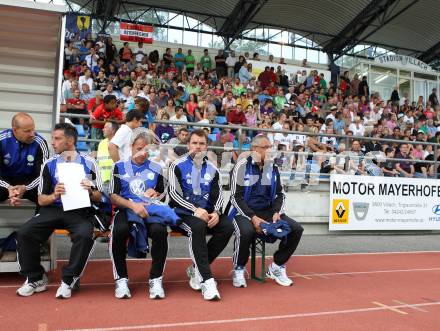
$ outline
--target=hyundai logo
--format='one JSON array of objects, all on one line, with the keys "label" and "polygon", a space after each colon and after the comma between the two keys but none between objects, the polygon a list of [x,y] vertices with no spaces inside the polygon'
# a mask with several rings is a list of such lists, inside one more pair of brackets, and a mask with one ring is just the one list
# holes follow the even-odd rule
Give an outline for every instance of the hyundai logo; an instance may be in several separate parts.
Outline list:
[{"label": "hyundai logo", "polygon": [[440,205],[435,205],[434,207],[433,205],[432,211],[434,214],[439,215],[440,215]]}]

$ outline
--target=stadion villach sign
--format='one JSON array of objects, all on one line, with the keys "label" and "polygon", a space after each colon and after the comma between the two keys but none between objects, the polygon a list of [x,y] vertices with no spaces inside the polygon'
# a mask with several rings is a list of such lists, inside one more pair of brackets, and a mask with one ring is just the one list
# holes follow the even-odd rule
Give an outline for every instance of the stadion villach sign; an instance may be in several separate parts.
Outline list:
[{"label": "stadion villach sign", "polygon": [[412,68],[418,70],[428,71],[432,71],[432,68],[427,64],[415,58],[403,55],[383,55],[375,58],[375,62],[379,63],[379,64],[396,66],[400,68],[404,67],[408,69]]}]

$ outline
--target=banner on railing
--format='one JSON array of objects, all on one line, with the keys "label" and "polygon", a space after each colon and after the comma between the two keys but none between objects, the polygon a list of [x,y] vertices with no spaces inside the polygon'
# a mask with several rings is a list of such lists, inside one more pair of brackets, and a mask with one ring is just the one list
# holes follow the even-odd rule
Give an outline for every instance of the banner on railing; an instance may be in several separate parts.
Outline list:
[{"label": "banner on railing", "polygon": [[330,175],[329,231],[354,230],[440,230],[440,180],[430,179],[362,176],[339,175]]},{"label": "banner on railing", "polygon": [[126,23],[120,22],[120,40],[122,41],[137,42],[141,42],[151,44],[153,43],[153,26]]}]

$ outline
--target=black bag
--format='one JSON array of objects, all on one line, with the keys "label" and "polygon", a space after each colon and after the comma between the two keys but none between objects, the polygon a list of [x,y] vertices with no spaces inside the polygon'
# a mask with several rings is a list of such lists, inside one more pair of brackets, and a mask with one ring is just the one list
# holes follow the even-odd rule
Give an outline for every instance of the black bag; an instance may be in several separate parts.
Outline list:
[{"label": "black bag", "polygon": [[104,210],[101,206],[94,204],[93,203],[91,207],[92,215],[92,220],[95,227],[96,228],[97,228],[102,232],[108,231],[110,227],[112,215]]}]

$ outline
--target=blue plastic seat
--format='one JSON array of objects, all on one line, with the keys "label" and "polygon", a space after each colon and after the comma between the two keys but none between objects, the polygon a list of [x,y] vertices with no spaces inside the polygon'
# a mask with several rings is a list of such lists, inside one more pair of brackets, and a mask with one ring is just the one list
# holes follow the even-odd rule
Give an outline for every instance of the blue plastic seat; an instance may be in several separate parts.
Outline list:
[{"label": "blue plastic seat", "polygon": [[[87,143],[84,141],[77,141],[76,146],[77,150],[81,152],[87,152],[89,149]],[[75,124],[77,125],[74,125],[77,130],[78,133],[78,137],[86,137],[86,134],[83,126],[79,124]]]},{"label": "blue plastic seat", "polygon": [[216,123],[222,125],[227,124],[227,120],[225,116],[216,116]]}]

